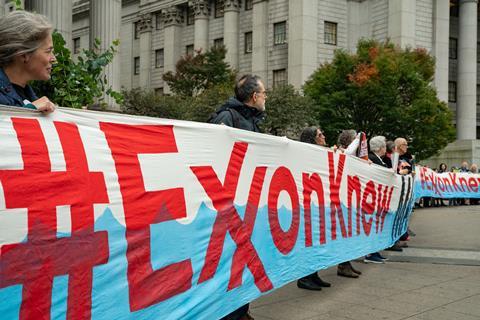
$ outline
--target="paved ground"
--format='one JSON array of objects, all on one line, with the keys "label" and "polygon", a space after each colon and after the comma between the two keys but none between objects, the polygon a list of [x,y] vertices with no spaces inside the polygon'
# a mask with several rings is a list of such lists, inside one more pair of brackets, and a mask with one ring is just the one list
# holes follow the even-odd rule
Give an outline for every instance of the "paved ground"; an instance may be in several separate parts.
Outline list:
[{"label": "paved ground", "polygon": [[409,243],[409,247],[399,254],[386,252],[391,261],[383,265],[368,265],[358,262],[354,265],[364,273],[359,279],[348,279],[336,276],[336,268],[320,271],[321,278],[332,283],[332,287],[316,292],[298,289],[294,282],[270,294],[256,300],[251,305],[251,312],[256,320],[328,320],[363,319],[373,320],[380,319],[410,319],[461,320],[480,319],[480,206],[461,206],[463,207],[431,208],[416,210],[411,222],[411,227],[417,234]]}]

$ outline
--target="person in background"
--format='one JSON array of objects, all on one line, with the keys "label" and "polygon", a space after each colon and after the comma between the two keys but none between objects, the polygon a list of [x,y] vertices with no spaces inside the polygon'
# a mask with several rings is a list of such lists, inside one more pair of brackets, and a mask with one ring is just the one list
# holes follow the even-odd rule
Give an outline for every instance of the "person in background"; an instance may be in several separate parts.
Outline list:
[{"label": "person in background", "polygon": [[[386,151],[386,140],[384,136],[376,136],[371,138],[369,143],[370,151],[368,155],[369,159],[372,163],[383,167],[388,168],[388,165],[382,160],[385,155]],[[378,252],[375,252],[368,255],[364,258],[364,263],[373,263],[380,264],[384,263],[387,259]]]},{"label": "person in background", "polygon": [[[306,143],[322,146],[326,147],[326,143],[325,136],[321,129],[314,126],[304,128],[300,136],[300,141]],[[329,283],[324,281],[319,277],[317,271],[311,274],[301,278],[297,282],[297,287],[303,289],[320,291],[324,287],[329,287],[332,285]]]},{"label": "person in background", "polygon": [[9,13],[0,20],[0,104],[10,106],[23,107],[37,110],[47,113],[54,111],[55,107],[53,103],[46,97],[38,98],[28,83],[34,80],[49,80],[52,67],[56,60],[53,52],[52,27],[45,16],[20,10]]},{"label": "person in background", "polygon": [[386,143],[386,152],[384,156],[382,158],[383,162],[387,165],[388,168],[392,168],[392,155],[394,151],[395,147],[395,145],[393,141],[389,140]]},{"label": "person in background", "polygon": [[[350,155],[355,155],[358,147],[360,143],[359,138],[355,130],[343,130],[340,134],[337,141],[338,149],[340,151]],[[337,270],[337,275],[339,276],[353,278],[357,278],[361,275],[361,271],[355,269],[349,260],[338,265]]]},{"label": "person in background", "polygon": [[[237,82],[234,91],[236,96],[231,98],[217,110],[216,114],[208,121],[211,123],[220,124],[249,131],[260,132],[258,125],[264,118],[265,104],[267,96],[264,85],[258,76],[248,74],[241,77]],[[255,319],[249,313],[249,304],[246,304],[222,318],[220,320],[251,320]]]}]

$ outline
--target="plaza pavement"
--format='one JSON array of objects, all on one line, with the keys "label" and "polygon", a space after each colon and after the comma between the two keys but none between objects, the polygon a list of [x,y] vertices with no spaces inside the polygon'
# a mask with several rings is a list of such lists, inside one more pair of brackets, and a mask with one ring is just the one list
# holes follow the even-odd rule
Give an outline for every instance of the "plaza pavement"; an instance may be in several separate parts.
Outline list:
[{"label": "plaza pavement", "polygon": [[344,320],[348,319],[369,320],[423,319],[434,320],[469,320],[480,319],[480,205],[417,209],[414,213],[410,225],[417,235],[409,240],[409,247],[401,253],[385,251],[390,260],[381,265],[365,264],[359,260],[353,264],[364,273],[357,279],[337,277],[335,267],[320,271],[321,278],[332,283],[332,287],[318,292],[298,289],[295,281],[251,303],[251,313],[255,320]]}]

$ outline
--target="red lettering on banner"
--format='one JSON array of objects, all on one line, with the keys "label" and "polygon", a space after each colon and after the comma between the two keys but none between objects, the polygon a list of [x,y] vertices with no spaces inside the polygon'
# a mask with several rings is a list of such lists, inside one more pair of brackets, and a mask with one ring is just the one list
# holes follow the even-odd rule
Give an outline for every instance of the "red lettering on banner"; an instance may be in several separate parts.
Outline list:
[{"label": "red lettering on banner", "polygon": [[472,192],[469,189],[469,187],[467,183],[467,179],[464,177],[460,177],[459,180],[460,187],[462,190],[462,192]]},{"label": "red lettering on banner", "polygon": [[448,175],[450,179],[452,187],[456,190],[455,191],[459,192],[460,191],[458,185],[457,187],[456,178],[456,173],[448,173]]},{"label": "red lettering on banner", "polygon": [[383,231],[384,223],[387,214],[390,209],[390,205],[394,188],[393,186],[389,188],[388,186],[384,186],[383,191],[383,196],[382,193],[382,185],[379,185],[377,191],[377,203],[376,226],[376,233]]},{"label": "red lettering on banner", "polygon": [[[258,207],[267,167],[258,167],[255,171],[253,179],[250,188],[249,196],[245,212],[244,222],[246,227],[246,232],[245,237],[250,239],[252,234],[258,210]],[[242,277],[245,267],[248,266],[248,261],[244,258],[247,258],[237,246],[233,256],[231,270],[231,274],[228,289],[230,290],[239,286],[242,284]]]},{"label": "red lettering on banner", "polygon": [[178,153],[172,125],[132,125],[108,123],[100,123],[100,128],[104,132],[114,160],[120,186],[125,214],[127,249],[126,253],[128,264],[127,275],[129,286],[130,311],[138,311],[188,290],[191,286],[193,272],[190,259],[170,264],[157,270],[153,270],[151,262],[150,233],[150,225],[162,222],[186,217],[186,208],[183,188],[175,188],[164,190],[147,192],[144,187],[144,182],[137,154],[172,153]]},{"label": "red lettering on banner", "polygon": [[319,208],[319,221],[320,237],[319,241],[321,245],[326,243],[325,228],[325,214],[324,201],[325,203],[323,185],[320,176],[316,173],[311,174],[310,177],[308,173],[303,173],[302,178],[303,182],[304,214],[305,240],[305,246],[308,247],[312,246],[312,239],[311,216],[311,196],[312,192],[316,192]]},{"label": "red lettering on banner", "polygon": [[339,154],[339,157],[337,174],[335,176],[334,152],[328,152],[329,168],[330,197],[331,211],[330,210],[331,220],[331,234],[332,240],[336,240],[336,231],[337,227],[336,218],[338,218],[340,224],[340,228],[343,238],[347,238],[347,233],[344,220],[340,199],[339,192],[343,173],[346,155],[344,154]]},{"label": "red lettering on banner", "polygon": [[352,238],[352,223],[353,225],[352,216],[352,197],[355,192],[356,212],[356,234],[360,236],[360,223],[361,209],[360,211],[361,203],[361,184],[358,176],[347,176],[348,186],[348,194],[347,198],[348,212],[348,236]]},{"label": "red lettering on banner", "polygon": [[[250,238],[252,226],[246,226],[247,221],[242,221],[234,205],[234,201],[241,169],[248,146],[248,143],[236,142],[234,145],[227,169],[225,179],[223,185],[220,181],[217,175],[211,166],[192,166],[191,169],[212,201],[213,205],[218,212],[214,224],[204,264],[198,282],[200,283],[213,278],[218,266],[223,249],[226,233],[229,232],[237,247],[235,252],[238,256],[237,262],[246,263],[254,278],[256,286],[263,292],[273,289],[273,285],[267,275],[264,267]],[[230,284],[235,285],[239,283],[237,280],[231,278]],[[249,223],[253,223],[254,218],[250,217]]]},{"label": "red lettering on banner", "polygon": [[[299,227],[299,220],[300,214],[298,193],[294,179],[289,169],[285,167],[279,167],[273,175],[270,185],[268,197],[268,218],[270,225],[273,241],[278,250],[285,255],[291,252],[296,243]],[[292,206],[292,215],[291,224],[288,230],[285,231],[281,228],[278,216],[278,207],[277,209],[278,199],[281,191],[286,191],[289,195]]]},{"label": "red lettering on banner", "polygon": [[[11,118],[21,147],[24,166],[23,170],[0,170],[0,180],[3,186],[6,205],[6,209],[21,208],[28,208],[28,232],[27,241],[23,243],[4,245],[0,257],[0,288],[19,284],[23,285],[20,319],[50,319],[53,277],[63,275],[69,275],[67,319],[89,319],[91,314],[92,269],[96,265],[107,263],[109,254],[107,232],[94,232],[94,222],[93,203],[109,203],[103,173],[89,171],[83,144],[76,125],[62,122],[54,122],[62,146],[66,164],[66,172],[52,172],[48,151],[43,133],[37,120]],[[72,231],[70,237],[57,238],[56,206],[70,205]]]},{"label": "red lettering on banner", "polygon": [[[375,185],[373,181],[368,181],[362,197],[362,220],[363,230],[368,237],[370,234],[373,218],[371,215],[375,212],[376,196]],[[370,219],[367,218],[367,215],[371,216]],[[367,200],[371,197],[371,201]]]},{"label": "red lettering on banner", "polygon": [[469,186],[473,193],[474,192],[478,192],[478,183],[476,179],[472,177],[471,176],[468,180]]},{"label": "red lettering on banner", "polygon": [[[425,189],[425,183],[428,179],[428,176],[426,176],[427,170],[427,168],[425,167],[421,167],[420,172],[421,189]],[[428,184],[427,185],[427,190],[430,190]]]}]

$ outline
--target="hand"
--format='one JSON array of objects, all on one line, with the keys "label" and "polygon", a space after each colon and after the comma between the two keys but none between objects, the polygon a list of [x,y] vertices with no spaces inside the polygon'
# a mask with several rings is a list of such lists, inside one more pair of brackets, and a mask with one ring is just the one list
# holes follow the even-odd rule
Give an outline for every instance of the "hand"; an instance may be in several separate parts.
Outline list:
[{"label": "hand", "polygon": [[41,113],[47,114],[53,112],[55,109],[55,105],[45,96],[42,97],[38,99],[31,103],[37,108],[37,110],[43,112]]}]

